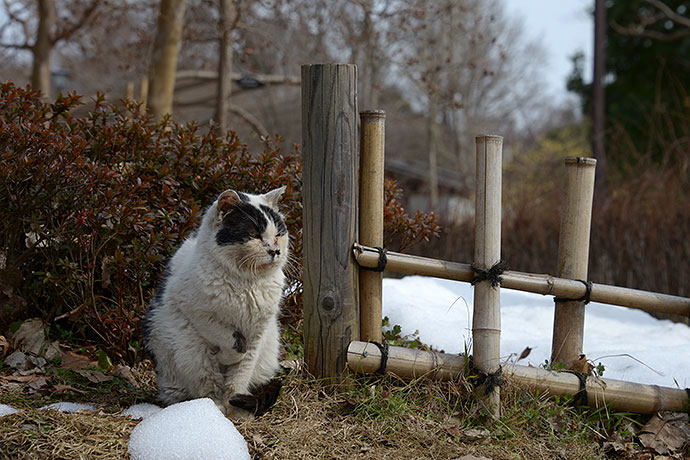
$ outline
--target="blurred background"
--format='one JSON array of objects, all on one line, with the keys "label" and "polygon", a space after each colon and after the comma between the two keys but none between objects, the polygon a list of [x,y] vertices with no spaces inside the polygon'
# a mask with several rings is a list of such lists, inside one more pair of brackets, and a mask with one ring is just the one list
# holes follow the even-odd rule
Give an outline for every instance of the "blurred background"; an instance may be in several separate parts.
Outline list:
[{"label": "blurred background", "polygon": [[386,174],[404,190],[403,207],[435,213],[442,228],[441,236],[410,250],[445,259],[470,262],[473,252],[474,136],[486,133],[504,135],[503,254],[512,270],[555,273],[564,157],[591,156],[598,160],[589,275],[593,281],[690,297],[690,69],[690,2],[678,0],[480,0],[360,0],[326,1],[300,0],[4,0],[0,9],[0,80],[39,88],[48,99],[73,91],[88,98],[100,92],[113,104],[125,99],[138,101],[157,118],[168,112],[176,122],[196,122],[203,128],[235,131],[251,150],[261,151],[264,136],[280,135],[287,145],[300,144],[300,64],[338,62],[358,64],[359,108],[386,110]]}]

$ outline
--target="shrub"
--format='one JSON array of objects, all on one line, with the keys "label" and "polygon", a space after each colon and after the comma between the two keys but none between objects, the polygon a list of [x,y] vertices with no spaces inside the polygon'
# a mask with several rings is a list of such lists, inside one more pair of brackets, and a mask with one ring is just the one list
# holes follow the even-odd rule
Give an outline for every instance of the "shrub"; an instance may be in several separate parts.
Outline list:
[{"label": "shrub", "polygon": [[[0,85],[0,199],[4,204],[0,216],[0,331],[5,330],[12,321],[37,316],[78,340],[94,342],[116,358],[132,360],[137,358],[138,324],[168,258],[199,221],[202,206],[208,205],[220,191],[230,188],[249,191],[265,191],[286,184],[282,205],[290,232],[294,260],[289,270],[285,320],[298,324],[301,314],[301,158],[297,150],[284,154],[279,137],[267,141],[263,152],[252,155],[233,132],[221,137],[212,129],[201,133],[196,124],[179,125],[168,119],[157,122],[133,108],[105,104],[103,96],[97,96],[87,116],[77,117],[73,113],[82,103],[78,95],[59,96],[53,104],[42,103],[37,92],[5,83]],[[397,206],[392,213],[397,221],[388,230],[406,241],[428,236],[424,215],[411,219]]]}]

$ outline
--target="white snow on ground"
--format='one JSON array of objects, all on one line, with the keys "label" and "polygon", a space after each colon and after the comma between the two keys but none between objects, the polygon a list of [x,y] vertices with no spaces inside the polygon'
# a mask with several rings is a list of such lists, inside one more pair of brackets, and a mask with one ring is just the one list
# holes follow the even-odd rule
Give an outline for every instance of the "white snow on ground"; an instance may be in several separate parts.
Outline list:
[{"label": "white snow on ground", "polygon": [[84,403],[62,402],[58,402],[42,407],[38,410],[53,410],[61,412],[71,413],[76,412],[83,410],[92,411],[96,409],[93,405]]},{"label": "white snow on ground", "polygon": [[246,442],[230,420],[226,419],[210,398],[203,398],[172,405],[146,418],[134,428],[131,434],[128,450],[132,460],[249,460],[250,458]]},{"label": "white snow on ground", "polygon": [[2,417],[6,415],[9,415],[20,412],[20,411],[8,405],[4,404],[0,404],[0,417]]},{"label": "white snow on ground", "polygon": [[[586,306],[584,341],[584,352],[589,360],[605,365],[603,377],[676,388],[690,387],[690,360],[687,355],[690,344],[690,327],[665,320],[659,320],[642,311],[592,302]],[[471,350],[471,332],[473,288],[467,283],[415,276],[400,279],[384,279],[383,310],[392,325],[401,325],[403,335],[413,334],[417,329],[423,342],[450,353],[462,353],[467,345]],[[521,360],[519,364],[541,366],[550,356],[553,327],[554,306],[553,297],[501,288],[501,359],[514,361],[527,346],[533,349],[527,359]]]},{"label": "white snow on ground", "polygon": [[161,411],[163,409],[160,407],[152,404],[146,403],[132,405],[121,414],[135,420],[140,419],[145,419]]}]

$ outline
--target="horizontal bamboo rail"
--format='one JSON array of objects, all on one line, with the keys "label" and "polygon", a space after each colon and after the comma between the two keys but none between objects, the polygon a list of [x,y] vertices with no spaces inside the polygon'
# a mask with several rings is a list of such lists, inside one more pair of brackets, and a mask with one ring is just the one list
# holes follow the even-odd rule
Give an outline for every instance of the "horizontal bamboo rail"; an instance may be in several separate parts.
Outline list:
[{"label": "horizontal bamboo rail", "polygon": [[[634,383],[617,380],[589,377],[586,382],[587,402],[591,407],[600,407],[606,404],[613,410],[649,414],[661,411],[684,412],[690,403],[687,391],[679,389]],[[390,346],[385,370],[403,378],[414,378],[426,375],[441,380],[451,380],[464,375],[466,360],[464,355],[455,355]],[[580,390],[580,380],[576,375],[565,372],[555,372],[540,368],[503,363],[503,374],[519,385],[533,388],[539,391],[547,392],[551,395],[574,395]],[[347,358],[349,368],[355,372],[367,374],[379,371],[382,353],[378,346],[368,342],[352,341],[348,347]]]},{"label": "horizontal bamboo rail", "polygon": [[[682,297],[608,285],[592,283],[590,297],[591,301],[643,310],[645,311],[681,315],[690,317],[690,298]],[[387,252],[386,270],[411,275],[420,275],[467,282],[471,281],[475,275],[470,264],[452,262],[392,252]],[[502,274],[501,287],[566,298],[581,298],[587,290],[581,281],[559,278],[544,274],[533,274],[509,270]],[[355,243],[353,250],[356,261],[361,267],[378,267],[379,254],[377,249]]]}]

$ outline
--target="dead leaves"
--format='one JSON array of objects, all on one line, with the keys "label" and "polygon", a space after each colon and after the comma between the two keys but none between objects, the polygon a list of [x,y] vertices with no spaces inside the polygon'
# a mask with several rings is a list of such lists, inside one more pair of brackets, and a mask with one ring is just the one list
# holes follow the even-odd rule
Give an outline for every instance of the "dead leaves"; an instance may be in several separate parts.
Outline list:
[{"label": "dead leaves", "polygon": [[444,427],[444,431],[451,437],[458,441],[465,443],[473,443],[481,441],[486,439],[490,437],[490,431],[485,429],[470,428],[466,429],[461,429],[455,426]]},{"label": "dead leaves", "polygon": [[0,359],[3,359],[7,354],[9,350],[9,343],[5,337],[1,335],[0,336]]},{"label": "dead leaves", "polygon": [[644,446],[658,454],[667,455],[671,455],[681,453],[684,446],[690,445],[690,425],[687,413],[659,413],[652,417],[648,423],[643,427],[639,435],[640,443]]},{"label": "dead leaves", "polygon": [[[24,322],[12,336],[10,341],[0,336],[0,352],[4,358],[3,364],[11,369],[9,375],[0,375],[0,384],[18,387],[30,394],[38,393],[51,396],[61,392],[74,392],[85,396],[86,392],[76,387],[89,385],[78,379],[73,382],[65,381],[65,373],[55,373],[59,362],[59,368],[70,371],[92,384],[102,384],[118,378],[134,387],[140,387],[129,366],[121,365],[113,366],[102,351],[98,360],[70,350],[62,351],[57,342],[51,342],[46,339],[45,328],[40,320],[29,320]],[[108,363],[108,367],[104,369],[100,363]]]},{"label": "dead leaves", "polygon": [[572,371],[581,374],[592,375],[593,369],[596,367],[589,361],[588,361],[585,355],[581,354],[578,360],[577,360],[568,368]]}]

